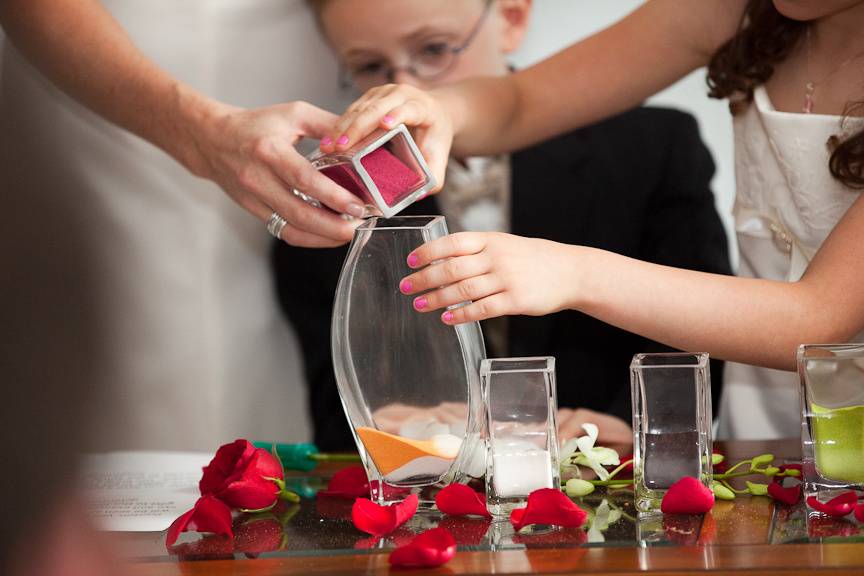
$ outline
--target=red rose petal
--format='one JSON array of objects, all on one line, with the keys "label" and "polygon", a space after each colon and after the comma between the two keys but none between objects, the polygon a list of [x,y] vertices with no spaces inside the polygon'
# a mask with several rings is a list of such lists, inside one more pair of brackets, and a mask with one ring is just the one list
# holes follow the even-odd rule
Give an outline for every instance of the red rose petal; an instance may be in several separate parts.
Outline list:
[{"label": "red rose petal", "polygon": [[552,488],[541,488],[529,494],[526,507],[512,510],[509,520],[517,532],[526,526],[536,524],[555,525],[565,527],[579,527],[584,523],[588,514],[580,508],[568,497],[559,490]]},{"label": "red rose petal", "polygon": [[456,542],[451,534],[446,529],[438,527],[428,530],[420,534],[409,543],[398,548],[389,555],[389,562],[392,566],[402,568],[416,568],[441,566],[450,560],[456,553]]},{"label": "red rose petal", "polygon": [[843,517],[852,512],[857,502],[857,494],[853,491],[847,491],[824,503],[820,502],[814,495],[807,498],[807,504],[812,508],[822,513],[832,517]]},{"label": "red rose petal", "polygon": [[403,524],[415,514],[419,500],[417,494],[412,494],[401,502],[387,506],[381,506],[365,498],[358,498],[352,508],[352,520],[356,528],[373,536],[381,536],[391,532]]},{"label": "red rose petal", "polygon": [[661,511],[666,514],[705,514],[714,506],[714,495],[712,491],[696,478],[690,477],[683,477],[669,487],[661,502]]},{"label": "red rose petal", "polygon": [[864,504],[856,504],[854,508],[854,517],[860,522],[864,523]]},{"label": "red rose petal", "polygon": [[193,508],[176,519],[167,530],[166,539],[166,547],[170,548],[177,540],[181,532],[191,531],[204,532],[225,535],[233,539],[231,511],[226,504],[211,495],[205,495],[198,499]]},{"label": "red rose petal", "polygon": [[[772,479],[768,486],[768,495],[777,501],[787,505],[792,505],[797,503],[801,497],[802,491],[802,485],[800,481],[790,486],[784,486],[784,481],[788,478],[796,478],[785,476],[775,475]],[[778,467],[780,474],[791,469],[802,471],[802,464],[783,464]]]},{"label": "red rose petal", "polygon": [[359,497],[368,497],[370,494],[370,485],[365,470],[362,466],[357,465],[355,466],[349,466],[335,473],[329,482],[327,489],[318,492],[318,496],[349,499],[353,500]]},{"label": "red rose petal", "polygon": [[801,497],[802,487],[800,483],[789,487],[784,487],[780,482],[772,481],[768,486],[768,494],[775,500],[787,505],[792,505],[797,503]]},{"label": "red rose petal", "polygon": [[435,501],[438,508],[442,513],[454,516],[471,515],[481,516],[491,518],[491,515],[486,508],[485,499],[476,491],[464,484],[450,484],[438,492],[435,497]]}]

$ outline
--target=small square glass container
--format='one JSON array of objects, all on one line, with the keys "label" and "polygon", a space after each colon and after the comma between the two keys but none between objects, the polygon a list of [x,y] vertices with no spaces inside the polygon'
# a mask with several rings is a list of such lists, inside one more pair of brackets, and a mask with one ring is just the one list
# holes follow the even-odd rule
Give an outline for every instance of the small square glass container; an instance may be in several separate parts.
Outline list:
[{"label": "small square glass container", "polygon": [[[798,351],[798,368],[801,386],[803,479],[805,496],[814,496],[824,502],[848,490],[864,491],[864,343],[825,345],[801,345]],[[817,514],[811,511],[808,516]]]},{"label": "small square glass container", "polygon": [[712,477],[712,440],[711,433],[712,417],[709,360],[708,353],[663,353],[659,354],[636,354],[631,363],[631,387],[633,418],[635,507],[641,513],[658,513],[667,488],[683,477],[692,476],[710,488]]},{"label": "small square glass container", "polygon": [[507,516],[513,508],[524,506],[530,493],[541,488],[560,488],[559,462],[555,415],[557,410],[555,386],[555,359],[551,357],[486,359],[481,362],[481,383],[487,428],[486,489],[487,510],[495,517]]},{"label": "small square glass container", "polygon": [[[377,131],[344,152],[325,154],[319,151],[308,158],[314,167],[338,184],[363,200],[369,210],[386,218],[393,217],[405,208],[431,191],[437,183],[404,123],[388,131]],[[315,205],[320,206],[318,201],[297,191],[298,196]]]}]

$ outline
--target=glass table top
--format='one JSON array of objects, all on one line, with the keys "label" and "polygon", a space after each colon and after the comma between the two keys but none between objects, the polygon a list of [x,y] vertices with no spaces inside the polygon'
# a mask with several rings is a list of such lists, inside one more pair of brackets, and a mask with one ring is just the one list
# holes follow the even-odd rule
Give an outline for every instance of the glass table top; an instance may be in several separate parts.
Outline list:
[{"label": "glass table top", "polygon": [[[508,520],[491,521],[485,518],[444,516],[440,512],[419,510],[415,516],[394,532],[381,538],[369,536],[355,528],[351,520],[352,500],[315,496],[317,490],[326,487],[326,479],[319,476],[297,476],[289,479],[289,487],[306,496],[297,504],[280,504],[271,512],[240,515],[234,519],[234,543],[224,537],[183,534],[171,552],[172,557],[185,560],[255,556],[311,556],[366,553],[385,551],[407,543],[418,533],[439,526],[447,528],[456,540],[460,551],[491,551],[541,548],[689,546],[699,545],[773,544],[838,541],[864,541],[864,528],[848,520],[823,517],[811,518],[809,533],[804,503],[793,506],[777,505],[769,498],[742,496],[733,501],[718,501],[707,515],[665,515],[639,516],[633,508],[633,493],[630,489],[600,490],[576,502],[590,514],[585,528],[564,528],[534,525],[516,534]],[[140,559],[167,556],[163,533],[150,533],[144,538],[149,545],[139,546],[129,554]]]}]

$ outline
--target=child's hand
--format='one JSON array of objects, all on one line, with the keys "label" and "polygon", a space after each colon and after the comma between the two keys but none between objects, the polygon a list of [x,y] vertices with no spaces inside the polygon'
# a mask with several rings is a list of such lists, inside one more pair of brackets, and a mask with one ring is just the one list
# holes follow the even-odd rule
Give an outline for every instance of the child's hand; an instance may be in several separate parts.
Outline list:
[{"label": "child's hand", "polygon": [[575,262],[579,248],[549,241],[500,233],[463,232],[447,236],[427,243],[408,255],[408,265],[413,268],[426,268],[403,279],[400,283],[400,291],[410,295],[432,290],[413,299],[415,309],[423,313],[471,300],[471,304],[444,312],[441,319],[448,324],[456,324],[505,315],[542,315],[565,309],[577,288],[578,267]]},{"label": "child's hand", "polygon": [[389,84],[371,89],[349,107],[336,124],[332,132],[322,139],[320,147],[324,153],[344,151],[379,128],[388,130],[402,122],[409,128],[438,184],[433,193],[439,190],[444,181],[445,171],[453,138],[453,131],[450,116],[435,97],[412,86]]}]

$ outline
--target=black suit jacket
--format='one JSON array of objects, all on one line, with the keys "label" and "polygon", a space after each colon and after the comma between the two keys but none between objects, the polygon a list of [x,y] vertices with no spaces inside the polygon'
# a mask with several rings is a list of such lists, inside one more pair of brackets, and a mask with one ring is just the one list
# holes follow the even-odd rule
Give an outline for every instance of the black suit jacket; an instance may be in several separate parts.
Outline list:
[{"label": "black suit jacket", "polygon": [[[700,138],[695,120],[683,112],[657,108],[640,108],[512,154],[511,231],[515,234],[595,247],[651,262],[709,272],[729,274],[728,243],[709,184],[715,168],[710,155]],[[509,356],[555,356],[556,360],[559,406],[592,408],[630,420],[629,362],[635,353],[668,350],[663,346],[571,310],[542,317],[512,316],[508,330]],[[297,332],[303,351],[315,442],[321,450],[347,449],[354,446],[338,396],[330,355],[330,325],[332,302],[346,249],[302,249],[275,242],[273,260],[280,303]],[[439,214],[434,195],[407,208],[405,214]],[[718,397],[721,380],[718,363],[712,366],[713,396]]]}]

